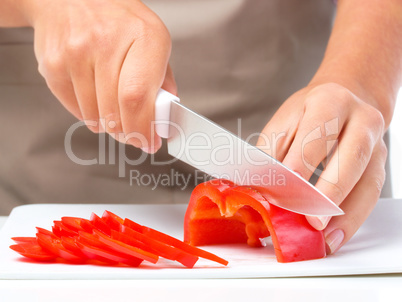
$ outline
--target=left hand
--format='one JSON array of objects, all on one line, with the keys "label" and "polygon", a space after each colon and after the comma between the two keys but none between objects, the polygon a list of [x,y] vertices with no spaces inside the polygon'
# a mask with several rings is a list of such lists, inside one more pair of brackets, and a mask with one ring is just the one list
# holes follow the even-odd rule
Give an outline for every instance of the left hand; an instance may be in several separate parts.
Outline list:
[{"label": "left hand", "polygon": [[[360,99],[345,87],[334,83],[328,83],[315,86],[309,86],[295,93],[283,104],[263,130],[257,144],[262,149],[308,180],[314,172],[316,167],[321,164],[325,167],[315,186],[344,210],[345,215],[334,217],[306,217],[311,225],[317,229],[324,230],[328,249],[328,253],[334,253],[353,236],[371,212],[379,198],[385,178],[385,163],[387,155],[387,150],[383,140],[384,128],[384,119],[381,113],[373,106]],[[274,147],[268,144],[267,138],[277,137],[282,134]]]}]

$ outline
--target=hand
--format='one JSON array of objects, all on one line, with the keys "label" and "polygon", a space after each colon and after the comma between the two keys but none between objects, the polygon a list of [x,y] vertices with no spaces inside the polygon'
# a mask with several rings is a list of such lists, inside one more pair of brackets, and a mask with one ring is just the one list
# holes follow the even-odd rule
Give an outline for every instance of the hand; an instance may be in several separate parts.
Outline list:
[{"label": "hand", "polygon": [[39,65],[39,71],[46,81],[51,91],[74,116],[85,121],[89,129],[95,132],[107,132],[120,141],[142,148],[145,152],[154,153],[161,145],[161,140],[151,128],[151,122],[154,118],[154,104],[157,92],[161,87],[175,94],[176,86],[172,73],[168,65],[171,48],[170,35],[161,20],[139,0],[67,0],[49,1],[30,1],[29,14],[30,21],[35,31],[35,52]]},{"label": "hand", "polygon": [[[280,108],[263,130],[257,144],[260,148],[281,161],[289,168],[301,174],[304,179],[310,179],[316,167],[321,164],[325,167],[315,186],[344,210],[345,215],[331,218],[327,217],[306,217],[311,225],[317,229],[324,230],[329,254],[333,253],[349,240],[365,220],[373,209],[380,195],[385,178],[385,165],[387,150],[383,140],[384,120],[380,112],[372,106],[357,97],[349,90],[337,84],[330,83],[312,87],[307,87],[292,95]],[[275,148],[268,144],[267,138],[277,137],[284,134],[277,142]]]}]

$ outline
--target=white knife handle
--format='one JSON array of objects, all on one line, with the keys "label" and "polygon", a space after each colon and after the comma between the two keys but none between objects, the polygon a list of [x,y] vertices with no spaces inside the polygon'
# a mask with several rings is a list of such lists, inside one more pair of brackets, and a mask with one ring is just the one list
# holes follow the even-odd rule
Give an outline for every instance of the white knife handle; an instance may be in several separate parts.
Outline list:
[{"label": "white knife handle", "polygon": [[155,105],[155,126],[156,132],[160,137],[165,138],[169,138],[169,132],[170,110],[170,105],[172,101],[180,102],[180,99],[176,96],[160,88],[157,95]]}]

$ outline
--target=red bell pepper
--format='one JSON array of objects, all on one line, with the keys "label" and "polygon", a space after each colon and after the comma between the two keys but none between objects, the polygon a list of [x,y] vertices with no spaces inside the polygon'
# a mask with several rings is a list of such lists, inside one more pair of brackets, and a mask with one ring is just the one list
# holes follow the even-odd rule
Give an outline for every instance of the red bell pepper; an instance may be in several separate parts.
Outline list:
[{"label": "red bell pepper", "polygon": [[9,247],[23,256],[30,258],[36,261],[66,261],[70,263],[85,263],[115,265],[127,265],[133,267],[138,267],[145,260],[155,264],[160,257],[178,262],[191,269],[201,257],[227,265],[227,261],[212,254],[189,245],[168,235],[139,224],[129,219],[124,219],[109,211],[105,211],[101,218],[93,212],[89,221],[83,218],[63,216],[60,220],[55,220],[51,231],[38,227],[36,237],[12,237],[16,244]]},{"label": "red bell pepper", "polygon": [[18,242],[18,244],[12,245],[9,247],[13,250],[25,257],[38,261],[47,261],[54,260],[57,256],[45,250],[36,242]]},{"label": "red bell pepper", "polygon": [[251,246],[263,246],[262,239],[271,235],[278,262],[289,262],[322,258],[326,256],[323,232],[315,229],[309,224],[304,215],[291,212],[271,204],[258,192],[245,186],[237,186],[228,180],[213,180],[198,185],[193,192],[185,215],[184,228],[184,241],[193,245],[202,245],[228,243],[247,243]]}]

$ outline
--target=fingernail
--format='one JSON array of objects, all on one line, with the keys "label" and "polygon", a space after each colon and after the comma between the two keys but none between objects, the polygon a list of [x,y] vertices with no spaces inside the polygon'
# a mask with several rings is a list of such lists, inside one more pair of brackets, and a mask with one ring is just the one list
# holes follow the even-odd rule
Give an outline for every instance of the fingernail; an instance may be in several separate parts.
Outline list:
[{"label": "fingernail", "polygon": [[336,229],[326,236],[325,241],[326,239],[327,249],[327,254],[332,254],[336,252],[339,248],[344,238],[344,234],[343,230],[339,229]]},{"label": "fingernail", "polygon": [[331,218],[330,216],[307,216],[307,219],[308,221],[314,228],[318,230],[322,230],[326,227],[328,223]]}]

